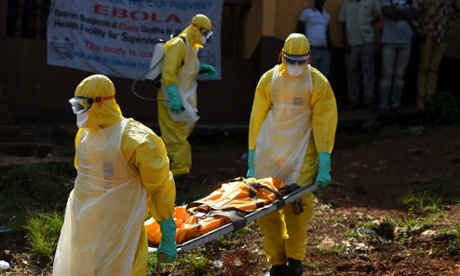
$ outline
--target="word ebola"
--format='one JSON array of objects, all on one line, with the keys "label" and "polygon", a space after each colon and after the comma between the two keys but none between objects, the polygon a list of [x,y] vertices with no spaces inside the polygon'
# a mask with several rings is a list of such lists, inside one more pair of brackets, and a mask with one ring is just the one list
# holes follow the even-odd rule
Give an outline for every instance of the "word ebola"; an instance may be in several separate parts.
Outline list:
[{"label": "word ebola", "polygon": [[130,11],[126,9],[114,7],[105,6],[101,5],[94,5],[94,13],[100,15],[124,19],[129,18],[133,20],[140,21],[164,22],[167,23],[173,21],[177,23],[182,23],[178,16],[174,14],[170,14],[163,18],[159,18],[155,12],[149,13],[145,11],[141,10],[136,10]]}]

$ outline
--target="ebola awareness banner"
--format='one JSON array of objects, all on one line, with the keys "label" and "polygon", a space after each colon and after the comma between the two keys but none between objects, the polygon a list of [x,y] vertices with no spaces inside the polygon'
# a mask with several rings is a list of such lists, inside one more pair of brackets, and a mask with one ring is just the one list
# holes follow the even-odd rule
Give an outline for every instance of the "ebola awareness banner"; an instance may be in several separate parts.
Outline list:
[{"label": "ebola awareness banner", "polygon": [[47,64],[56,66],[67,67],[110,76],[132,79],[143,79],[149,68],[155,46],[159,39],[167,40],[183,31],[195,14],[204,14],[209,17],[213,25],[213,33],[204,48],[199,50],[198,55],[200,62],[213,65],[221,77],[220,29],[223,4],[224,0],[191,0],[169,1],[143,0],[86,0],[82,1],[70,0],[52,0],[48,19],[47,34]]}]

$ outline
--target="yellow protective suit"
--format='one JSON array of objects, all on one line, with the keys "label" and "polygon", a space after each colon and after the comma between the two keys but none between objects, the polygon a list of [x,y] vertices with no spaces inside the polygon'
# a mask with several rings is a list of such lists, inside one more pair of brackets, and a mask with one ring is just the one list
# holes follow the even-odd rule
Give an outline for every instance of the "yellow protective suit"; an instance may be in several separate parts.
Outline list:
[{"label": "yellow protective suit", "polygon": [[[294,182],[301,186],[312,183],[317,171],[318,163],[318,152],[331,153],[333,148],[338,115],[335,97],[332,89],[327,79],[316,69],[307,64],[302,74],[298,76],[289,76],[283,57],[283,62],[266,72],[260,79],[256,89],[250,121],[248,150],[254,150],[254,177],[260,178],[262,174],[280,178],[287,184]],[[312,218],[314,194],[310,193],[301,198],[304,208],[304,212],[298,215],[294,214],[292,204],[259,219],[258,222],[264,234],[264,245],[268,261],[273,265],[285,265],[288,258],[302,261],[305,257],[306,247],[307,227]],[[310,46],[305,36],[298,34],[291,34],[286,41],[282,51],[291,55],[304,55],[310,52]]]},{"label": "yellow protective suit", "polygon": [[[165,143],[171,163],[171,170],[174,175],[189,174],[192,163],[191,147],[187,139],[192,132],[199,117],[196,114],[197,110],[197,97],[196,93],[197,83],[197,77],[199,70],[199,61],[197,55],[198,49],[204,47],[201,43],[201,35],[200,28],[204,28],[208,30],[212,29],[211,21],[205,15],[196,15],[192,20],[191,24],[176,37],[168,41],[165,46],[165,56],[163,61],[162,76],[162,86],[157,95],[158,101],[158,118],[162,138]],[[168,99],[167,92],[165,87],[172,84],[176,84],[183,107],[187,109],[186,112],[193,113],[187,118],[181,118],[185,114],[173,114],[170,110],[169,103],[163,99]],[[185,44],[182,38],[185,38]]]},{"label": "yellow protective suit", "polygon": [[[78,130],[75,140],[76,151],[74,164],[78,172],[75,182],[75,186],[68,199],[64,221],[53,265],[53,275],[146,275],[147,271],[148,246],[146,234],[143,224],[148,210],[157,221],[173,218],[175,203],[175,187],[165,147],[161,139],[150,129],[135,120],[123,118],[120,108],[114,98],[93,104],[88,111],[89,119],[87,126]],[[104,97],[115,95],[115,89],[112,82],[104,75],[93,75],[82,81],[75,91],[75,95],[89,98]]]}]

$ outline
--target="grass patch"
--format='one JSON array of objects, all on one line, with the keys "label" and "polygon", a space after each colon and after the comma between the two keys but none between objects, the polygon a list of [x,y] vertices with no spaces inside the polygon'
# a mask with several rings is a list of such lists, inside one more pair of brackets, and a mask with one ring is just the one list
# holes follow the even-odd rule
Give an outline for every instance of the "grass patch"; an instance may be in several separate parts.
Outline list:
[{"label": "grass patch", "polygon": [[192,267],[194,272],[193,275],[206,275],[206,267],[209,262],[209,260],[201,253],[197,253],[191,252],[191,253],[184,255],[184,261],[187,266],[187,264]]},{"label": "grass patch", "polygon": [[416,193],[423,194],[426,199],[435,199],[444,204],[460,204],[460,181],[452,178],[440,175],[432,177],[426,182],[421,183],[414,188]]},{"label": "grass patch", "polygon": [[73,179],[76,173],[72,163],[49,163],[18,164],[0,167],[0,192],[0,225],[5,225],[12,229],[13,232],[26,232],[26,237],[29,245],[34,255],[39,259],[48,259],[53,255],[56,248],[63,221],[63,215],[68,196],[73,187]]},{"label": "grass patch", "polygon": [[187,271],[188,275],[193,276],[216,275],[210,273],[213,269],[210,265],[211,263],[209,259],[207,259],[199,249],[195,249],[185,253],[179,254],[174,262],[170,263],[162,263],[158,261],[155,254],[149,254],[148,259],[148,264],[147,275],[171,275],[175,271]]},{"label": "grass patch", "polygon": [[59,237],[63,222],[63,213],[52,212],[47,214],[41,213],[32,213],[28,219],[25,227],[27,231],[27,236],[28,242],[32,249],[35,255],[40,259],[47,259],[54,254],[55,249],[56,249]]},{"label": "grass patch", "polygon": [[67,163],[48,163],[22,164],[0,167],[0,225],[6,225],[16,232],[21,231],[29,214],[29,210],[39,210],[43,212],[57,211],[64,210],[68,195],[73,187],[73,178],[76,172],[71,162]]},{"label": "grass patch", "polygon": [[230,248],[231,245],[235,243],[242,243],[244,244],[250,242],[252,243],[256,241],[249,241],[244,237],[247,235],[251,233],[253,233],[257,231],[260,231],[260,229],[256,223],[252,222],[244,227],[232,232],[218,238],[217,237],[217,241],[221,247],[226,248]]},{"label": "grass patch", "polygon": [[454,93],[449,91],[437,91],[434,95],[432,110],[430,118],[430,122],[435,125],[440,126],[451,125],[460,123],[460,97]]},{"label": "grass patch", "polygon": [[318,271],[320,269],[321,265],[320,263],[316,262],[312,263],[307,263],[307,268],[311,269],[309,270]]},{"label": "grass patch", "polygon": [[453,226],[453,231],[452,231],[454,236],[460,241],[460,223],[454,223]]},{"label": "grass patch", "polygon": [[404,209],[405,209],[411,214],[425,214],[434,213],[438,212],[440,208],[438,199],[434,199],[426,195],[426,193],[416,195],[410,194],[406,197],[402,198],[401,203]]},{"label": "grass patch", "polygon": [[454,181],[448,178],[440,177],[435,177],[424,183],[422,183],[414,189],[420,193],[416,194],[411,194],[401,199],[401,204],[407,212],[403,219],[396,221],[399,229],[397,236],[397,240],[404,244],[413,237],[421,234],[427,230],[432,230],[438,240],[449,240],[446,245],[431,243],[429,249],[424,246],[420,246],[420,252],[425,253],[429,251],[437,252],[451,257],[456,256],[460,253],[460,224],[457,222],[451,222],[444,210],[444,205],[449,204],[458,204],[460,196],[458,184]]}]

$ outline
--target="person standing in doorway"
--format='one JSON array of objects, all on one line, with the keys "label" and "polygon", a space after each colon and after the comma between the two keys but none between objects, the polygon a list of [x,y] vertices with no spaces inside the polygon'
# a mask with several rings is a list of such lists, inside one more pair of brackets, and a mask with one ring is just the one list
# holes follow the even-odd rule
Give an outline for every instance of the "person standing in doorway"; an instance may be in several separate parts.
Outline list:
[{"label": "person standing in doorway", "polygon": [[331,57],[332,43],[329,32],[330,19],[330,15],[327,10],[322,7],[327,0],[315,0],[314,6],[303,10],[300,15],[298,23],[298,33],[305,34],[310,43],[310,46],[312,54],[312,60],[311,65],[319,70],[324,76],[328,77],[331,69]]},{"label": "person standing in doorway", "polygon": [[446,43],[450,27],[450,20],[457,20],[460,16],[459,9],[454,0],[439,0],[435,1],[429,0],[418,0],[419,8],[421,12],[421,26],[425,38],[421,44],[419,64],[419,69],[417,79],[417,93],[416,106],[421,109],[431,105],[437,87],[438,69],[446,48]]},{"label": "person standing in doorway", "polygon": [[[373,25],[380,21],[380,5],[378,0],[343,0],[338,19],[339,21],[344,23],[344,43],[347,81],[347,96],[349,104],[347,110],[358,109],[363,103],[365,108],[375,109],[374,99],[375,81],[375,55],[374,44],[375,38]],[[363,89],[362,97],[360,92],[361,80],[362,75]]]},{"label": "person standing in doorway", "polygon": [[405,77],[411,54],[411,47],[413,38],[415,34],[410,22],[412,20],[417,20],[419,16],[418,6],[416,0],[381,0],[382,12],[384,16],[382,33],[381,38],[381,67],[379,103],[378,106],[380,116],[387,116],[391,114],[400,115],[402,111],[401,98],[405,82]]}]

